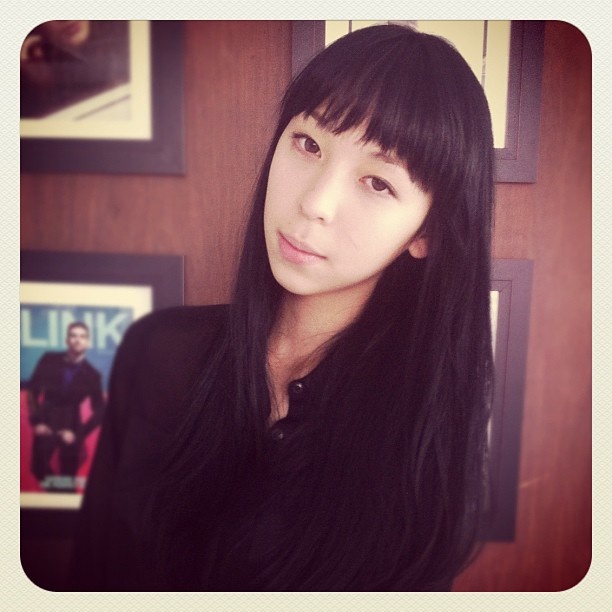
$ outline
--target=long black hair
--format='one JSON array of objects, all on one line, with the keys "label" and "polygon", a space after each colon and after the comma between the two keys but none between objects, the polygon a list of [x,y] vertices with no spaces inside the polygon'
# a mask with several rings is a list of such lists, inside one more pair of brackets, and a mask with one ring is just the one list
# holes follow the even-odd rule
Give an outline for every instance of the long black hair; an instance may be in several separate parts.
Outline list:
[{"label": "long black hair", "polygon": [[[290,504],[291,524],[264,565],[257,569],[257,584],[265,590],[425,590],[456,575],[473,554],[483,511],[489,405],[492,370],[489,291],[493,148],[489,112],[481,86],[459,53],[447,41],[400,26],[375,26],[349,34],[322,51],[291,83],[282,102],[279,120],[255,192],[231,304],[228,332],[192,395],[190,415],[152,505],[160,554],[173,566],[189,588],[214,588],[210,576],[219,571],[215,548],[217,516],[240,504],[237,483],[256,478],[264,470],[266,430],[270,407],[266,362],[268,340],[283,292],[272,275],[265,248],[263,217],[269,169],[276,145],[288,122],[297,114],[316,115],[320,124],[338,134],[354,127],[365,128],[365,139],[402,158],[414,180],[432,197],[432,206],[421,228],[428,240],[428,257],[418,261],[405,252],[385,270],[359,317],[327,344],[304,436],[307,449],[296,446],[294,468],[282,473],[289,491],[299,487],[304,495]],[[283,503],[272,492],[263,504]],[[217,384],[221,374],[230,386]]]}]

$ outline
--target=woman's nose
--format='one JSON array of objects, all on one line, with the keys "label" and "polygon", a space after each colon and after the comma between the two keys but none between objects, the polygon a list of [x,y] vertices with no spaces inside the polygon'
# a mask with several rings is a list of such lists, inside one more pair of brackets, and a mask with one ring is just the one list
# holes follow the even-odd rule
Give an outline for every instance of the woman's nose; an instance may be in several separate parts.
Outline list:
[{"label": "woman's nose", "polygon": [[332,169],[323,169],[312,177],[307,189],[303,192],[299,203],[302,214],[308,218],[314,220],[318,220],[324,223],[329,223],[333,221],[346,191],[346,184],[343,184],[341,173]]}]

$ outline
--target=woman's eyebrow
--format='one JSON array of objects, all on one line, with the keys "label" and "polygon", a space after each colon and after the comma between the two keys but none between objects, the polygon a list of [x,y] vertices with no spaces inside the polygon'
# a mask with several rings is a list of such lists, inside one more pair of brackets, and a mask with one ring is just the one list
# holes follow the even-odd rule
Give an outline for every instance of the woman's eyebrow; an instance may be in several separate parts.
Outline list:
[{"label": "woman's eyebrow", "polygon": [[385,163],[398,166],[402,168],[402,169],[406,169],[406,163],[402,160],[396,155],[392,153],[386,152],[380,149],[376,149],[369,152],[370,156]]},{"label": "woman's eyebrow", "polygon": [[323,128],[325,123],[323,119],[322,115],[315,110],[310,113],[305,115],[307,119],[308,118],[311,118],[315,120],[318,125],[322,128]]},{"label": "woman's eyebrow", "polygon": [[312,111],[312,112],[308,114],[304,114],[303,116],[306,121],[312,120],[316,123],[316,128],[322,131],[330,133],[334,133],[330,126],[326,122],[322,114],[316,111]]}]

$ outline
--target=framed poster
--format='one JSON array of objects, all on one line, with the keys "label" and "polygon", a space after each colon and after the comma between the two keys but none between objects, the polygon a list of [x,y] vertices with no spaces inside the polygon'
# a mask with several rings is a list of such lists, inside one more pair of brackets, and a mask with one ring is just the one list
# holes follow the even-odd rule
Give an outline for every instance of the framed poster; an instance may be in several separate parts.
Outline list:
[{"label": "framed poster", "polygon": [[183,112],[183,46],[181,21],[51,21],[43,23],[28,34],[22,46],[20,64],[21,98],[20,108],[21,172],[83,172],[183,174],[185,170]]},{"label": "framed poster", "polygon": [[33,533],[50,535],[70,528],[75,510],[79,509],[95,450],[108,392],[108,384],[114,356],[125,332],[131,323],[153,310],[183,304],[183,258],[179,256],[159,256],[22,251],[20,289],[20,499],[24,536]]},{"label": "framed poster", "polygon": [[456,47],[472,68],[485,90],[491,111],[495,144],[495,176],[497,182],[535,182],[537,175],[541,80],[543,56],[544,22],[538,21],[293,21],[293,75],[297,74],[314,55],[336,39],[350,31],[380,23],[397,23],[444,37]]},{"label": "framed poster", "polygon": [[495,375],[494,393],[489,433],[490,463],[490,486],[488,523],[483,536],[485,540],[509,541],[514,539],[519,482],[520,445],[525,383],[533,264],[531,260],[494,259],[492,263],[491,306]]}]

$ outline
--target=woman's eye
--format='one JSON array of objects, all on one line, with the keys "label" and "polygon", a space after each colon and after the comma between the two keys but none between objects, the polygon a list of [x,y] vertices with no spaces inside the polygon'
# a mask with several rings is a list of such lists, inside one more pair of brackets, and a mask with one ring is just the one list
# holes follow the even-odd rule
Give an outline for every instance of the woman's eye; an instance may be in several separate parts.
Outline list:
[{"label": "woman's eye", "polygon": [[391,186],[385,181],[377,177],[366,177],[366,182],[368,182],[373,191],[380,193],[386,191],[391,195],[395,195],[395,193]]},{"label": "woman's eye", "polygon": [[307,152],[317,154],[319,153],[320,149],[318,145],[315,141],[308,137],[307,136],[304,140],[304,148]]},{"label": "woman's eye", "polygon": [[320,147],[313,139],[308,136],[304,134],[294,134],[294,138],[297,142],[300,148],[306,152],[310,154],[319,155],[320,151]]}]

